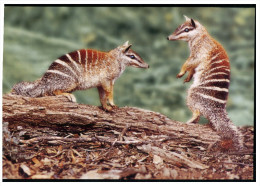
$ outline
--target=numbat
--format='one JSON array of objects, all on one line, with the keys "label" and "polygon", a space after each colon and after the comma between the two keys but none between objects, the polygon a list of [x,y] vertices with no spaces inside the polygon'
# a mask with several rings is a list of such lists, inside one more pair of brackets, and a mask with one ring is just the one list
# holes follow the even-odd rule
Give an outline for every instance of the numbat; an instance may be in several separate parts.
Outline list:
[{"label": "numbat", "polygon": [[[38,80],[34,82],[22,82],[15,85],[12,90],[12,94],[14,94],[31,97],[36,97],[58,95],[66,95],[71,101],[76,102],[75,98],[70,92],[77,90],[81,90],[96,87],[98,88],[100,99],[103,109],[110,111],[115,105],[113,99],[113,88],[115,80],[122,74],[127,66],[132,66],[142,68],[149,68],[148,64],[144,62],[140,56],[137,53],[130,49],[131,45],[127,41],[122,45],[108,52],[103,52],[90,49],[83,49],[69,53],[60,57],[52,63],[46,73]],[[108,100],[110,105],[106,105]]]},{"label": "numbat", "polygon": [[185,16],[186,21],[175,30],[167,39],[172,41],[179,40],[187,41],[190,49],[190,55],[186,62],[183,65],[177,77],[178,78],[182,77],[188,71],[188,75],[184,82],[189,82],[193,76],[194,80],[188,91],[187,101],[187,105],[193,114],[192,118],[187,123],[198,123],[201,114],[202,115],[207,118],[221,137],[220,146],[225,149],[228,149],[233,146],[236,150],[242,149],[243,145],[242,137],[236,126],[231,121],[228,117],[226,109],[226,104],[229,92],[230,74],[230,67],[228,55],[223,47],[215,40],[211,37],[205,28],[199,22]]}]

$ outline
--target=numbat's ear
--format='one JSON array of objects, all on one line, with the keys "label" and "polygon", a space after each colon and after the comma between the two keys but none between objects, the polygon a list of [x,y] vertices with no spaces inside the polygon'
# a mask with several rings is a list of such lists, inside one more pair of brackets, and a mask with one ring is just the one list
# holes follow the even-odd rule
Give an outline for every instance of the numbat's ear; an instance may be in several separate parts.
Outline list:
[{"label": "numbat's ear", "polygon": [[128,41],[126,41],[121,47],[121,48],[123,52],[124,53],[125,53],[129,50],[132,45],[131,43],[130,45]]},{"label": "numbat's ear", "polygon": [[186,21],[190,21],[190,18],[185,15],[182,15],[185,17]]},{"label": "numbat's ear", "polygon": [[127,41],[121,46],[128,46],[129,45],[129,41]]},{"label": "numbat's ear", "polygon": [[125,49],[124,53],[125,53],[129,50],[132,45],[131,44]]},{"label": "numbat's ear", "polygon": [[196,27],[196,25],[193,19],[191,19],[191,24],[195,29]]}]

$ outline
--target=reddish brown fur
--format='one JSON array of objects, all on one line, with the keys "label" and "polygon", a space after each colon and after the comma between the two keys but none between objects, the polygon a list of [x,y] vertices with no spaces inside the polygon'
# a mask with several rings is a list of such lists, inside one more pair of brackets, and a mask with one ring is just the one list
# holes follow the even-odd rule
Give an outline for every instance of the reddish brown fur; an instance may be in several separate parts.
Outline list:
[{"label": "reddish brown fur", "polygon": [[230,67],[229,62],[227,60],[223,60],[222,62],[215,63],[213,62],[218,60],[213,60],[215,61],[212,61],[210,68],[212,69],[219,66],[226,66],[227,69],[231,68]]},{"label": "reddish brown fur", "polygon": [[104,52],[100,52],[99,50],[98,55],[98,62],[99,64],[102,63],[105,58],[106,53]]},{"label": "reddish brown fur", "polygon": [[[80,50],[81,62],[82,66],[85,67],[86,61],[86,49],[82,49]],[[85,68],[83,68],[84,70],[85,73]]]},{"label": "reddish brown fur", "polygon": [[90,69],[90,66],[92,62],[92,49],[88,49],[87,52],[87,69]]},{"label": "reddish brown fur", "polygon": [[96,64],[95,65],[97,58],[97,51],[96,50],[92,50],[92,66],[93,68]]},{"label": "reddish brown fur", "polygon": [[77,63],[79,63],[78,51],[77,53],[77,51],[72,51],[74,52],[70,52],[69,54],[73,60]]},{"label": "reddish brown fur", "polygon": [[[210,76],[205,78],[205,80],[218,79],[230,79],[230,77],[229,73],[227,73],[226,71],[224,72],[228,74],[218,74]],[[220,72],[218,70],[220,69],[216,70],[216,72]],[[223,67],[222,71],[224,69]]]}]

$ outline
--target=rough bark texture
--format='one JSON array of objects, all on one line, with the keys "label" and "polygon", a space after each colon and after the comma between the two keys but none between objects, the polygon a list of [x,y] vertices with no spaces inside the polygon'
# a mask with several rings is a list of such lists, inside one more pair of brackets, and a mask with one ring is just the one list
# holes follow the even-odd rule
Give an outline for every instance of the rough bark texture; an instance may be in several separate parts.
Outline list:
[{"label": "rough bark texture", "polygon": [[246,152],[223,152],[214,145],[220,138],[209,125],[190,125],[171,120],[162,114],[142,109],[129,107],[117,108],[110,112],[106,112],[98,107],[69,102],[65,96],[56,96],[37,98],[31,98],[4,94],[3,99],[3,178],[11,178],[51,179],[77,178],[88,179],[241,179],[250,180],[254,179],[253,172],[253,135],[254,131],[252,127],[245,127],[241,129],[245,137]]}]

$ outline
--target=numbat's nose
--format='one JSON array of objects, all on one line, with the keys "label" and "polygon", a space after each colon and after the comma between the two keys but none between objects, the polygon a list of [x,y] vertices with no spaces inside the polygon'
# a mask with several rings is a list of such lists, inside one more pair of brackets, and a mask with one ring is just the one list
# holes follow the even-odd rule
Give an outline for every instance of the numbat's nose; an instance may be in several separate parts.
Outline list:
[{"label": "numbat's nose", "polygon": [[169,35],[167,38],[167,40],[173,41],[177,40],[177,37],[174,35]]}]

